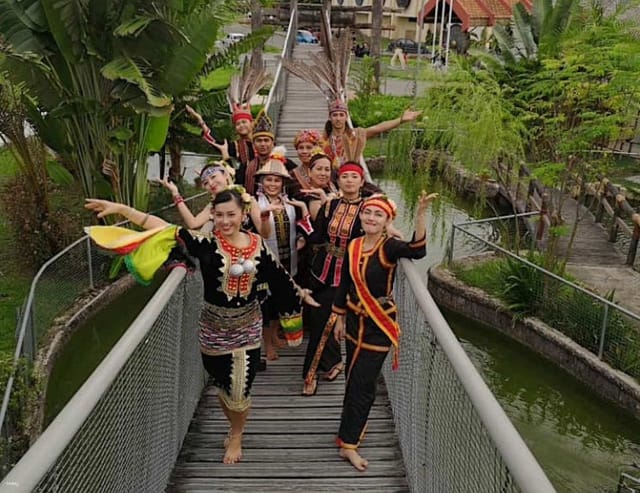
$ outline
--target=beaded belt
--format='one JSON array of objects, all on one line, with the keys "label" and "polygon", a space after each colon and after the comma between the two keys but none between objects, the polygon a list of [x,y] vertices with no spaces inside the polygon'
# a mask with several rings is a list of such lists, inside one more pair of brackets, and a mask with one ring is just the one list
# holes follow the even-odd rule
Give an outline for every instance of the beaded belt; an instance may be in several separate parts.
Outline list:
[{"label": "beaded belt", "polygon": [[340,247],[333,244],[327,244],[326,249],[327,253],[335,257],[340,258],[344,258],[346,252],[346,248],[344,247]]},{"label": "beaded belt", "polygon": [[214,327],[219,331],[231,331],[245,328],[261,318],[261,313],[259,301],[255,300],[244,306],[240,307],[223,307],[205,302],[200,317],[200,325],[207,327]]}]

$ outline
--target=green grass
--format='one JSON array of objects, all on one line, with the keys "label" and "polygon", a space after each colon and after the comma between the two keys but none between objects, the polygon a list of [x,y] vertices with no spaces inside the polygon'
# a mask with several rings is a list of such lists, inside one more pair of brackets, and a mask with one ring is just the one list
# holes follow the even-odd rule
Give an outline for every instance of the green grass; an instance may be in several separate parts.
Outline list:
[{"label": "green grass", "polygon": [[387,148],[387,143],[388,135],[381,135],[368,139],[367,138],[366,146],[363,153],[365,159],[381,156],[386,154]]},{"label": "green grass", "polygon": [[[14,333],[16,325],[16,312],[22,305],[24,299],[27,295],[31,280],[31,272],[25,272],[16,266],[16,258],[19,254],[19,246],[14,243],[5,217],[0,210],[0,349],[0,353],[12,353],[15,346],[15,338]],[[18,166],[11,153],[5,149],[0,149],[0,187],[18,172]]]},{"label": "green grass", "polygon": [[279,54],[282,52],[282,48],[276,47],[278,46],[269,45],[265,45],[263,49],[264,53],[268,53]]}]

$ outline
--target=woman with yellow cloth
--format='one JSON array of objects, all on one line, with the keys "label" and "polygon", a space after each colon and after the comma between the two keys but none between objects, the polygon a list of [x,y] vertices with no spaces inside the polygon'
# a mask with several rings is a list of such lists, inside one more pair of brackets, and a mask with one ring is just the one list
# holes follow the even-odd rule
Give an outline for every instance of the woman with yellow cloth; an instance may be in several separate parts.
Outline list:
[{"label": "woman with yellow cloth", "polygon": [[426,222],[425,217],[428,206],[439,194],[422,192],[417,205],[415,231],[412,240],[407,242],[386,236],[385,230],[396,215],[395,204],[383,195],[375,195],[364,199],[359,214],[364,235],[354,239],[349,243],[344,260],[341,280],[333,303],[332,312],[337,316],[333,332],[337,342],[346,339],[346,376],[347,380],[340,427],[336,441],[340,449],[340,456],[350,461],[355,468],[362,471],[366,469],[368,461],[359,455],[357,449],[365,431],[369,413],[375,399],[377,380],[388,352],[394,350],[393,369],[397,368],[397,352],[400,334],[400,329],[396,321],[396,307],[392,293],[397,261],[401,258],[420,258],[426,256]]},{"label": "woman with yellow cloth", "polygon": [[127,266],[141,282],[149,282],[156,270],[168,259],[171,250],[178,245],[190,256],[198,259],[204,285],[204,304],[200,316],[199,338],[203,364],[219,391],[218,395],[221,407],[230,424],[223,460],[226,464],[238,462],[242,456],[242,436],[251,404],[250,390],[260,361],[260,346],[262,327],[260,303],[266,296],[268,289],[272,294],[270,300],[279,316],[288,343],[294,347],[302,342],[301,301],[316,305],[308,290],[301,290],[275,258],[259,235],[241,230],[241,226],[251,202],[243,187],[235,187],[216,194],[211,208],[216,230],[207,234],[181,228],[122,204],[96,199],[87,199],[86,208],[96,212],[99,218],[114,214],[120,214],[148,231],[136,233],[126,229],[107,226],[97,226],[86,228],[88,235],[102,247],[126,256]]}]

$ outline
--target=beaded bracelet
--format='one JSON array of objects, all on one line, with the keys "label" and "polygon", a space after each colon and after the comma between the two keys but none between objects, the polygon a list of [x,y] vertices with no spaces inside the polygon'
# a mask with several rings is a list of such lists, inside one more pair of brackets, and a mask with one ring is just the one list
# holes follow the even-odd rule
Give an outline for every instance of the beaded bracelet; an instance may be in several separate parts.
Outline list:
[{"label": "beaded bracelet", "polygon": [[184,199],[183,198],[181,195],[177,195],[173,196],[173,201],[176,206],[177,206],[182,203],[184,203]]}]

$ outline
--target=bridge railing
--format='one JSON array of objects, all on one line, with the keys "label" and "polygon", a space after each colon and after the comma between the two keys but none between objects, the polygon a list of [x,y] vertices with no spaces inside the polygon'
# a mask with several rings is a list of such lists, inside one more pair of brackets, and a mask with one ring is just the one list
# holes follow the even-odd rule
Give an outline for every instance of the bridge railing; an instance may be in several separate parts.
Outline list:
[{"label": "bridge railing", "polygon": [[273,82],[265,104],[264,109],[272,121],[276,129],[277,127],[282,107],[286,97],[288,84],[288,71],[284,70],[282,59],[291,59],[296,40],[297,26],[297,9],[293,8],[291,11],[291,16],[286,34],[283,48],[276,69]]},{"label": "bridge railing", "polygon": [[640,380],[640,315],[621,306],[522,257],[481,236],[474,231],[474,227],[480,224],[499,223],[507,227],[516,219],[538,214],[533,212],[454,224],[452,230],[447,253],[449,265],[455,264],[458,256],[468,256],[470,251],[478,253],[493,252],[496,256],[513,262],[514,276],[526,275],[527,313],[538,318],[558,330],[614,368],[622,371]]},{"label": "bridge railing", "polygon": [[107,491],[158,492],[165,488],[205,383],[197,336],[197,319],[203,294],[200,276],[186,276],[184,268],[175,268],[126,332],[89,378],[2,482],[0,490],[4,492],[94,492]]},{"label": "bridge railing", "polygon": [[[19,363],[23,359],[32,361],[36,355],[39,340],[54,324],[56,318],[71,309],[80,295],[86,293],[92,294],[94,298],[99,295],[99,291],[94,289],[105,286],[109,281],[109,270],[113,257],[100,250],[89,240],[88,236],[84,236],[70,245],[43,264],[33,279],[23,312],[16,331],[17,342],[14,354],[13,370],[3,390],[3,400],[0,409],[0,451],[1,457],[0,472],[10,467],[20,456],[23,451],[14,437],[21,432],[20,427],[28,407],[24,391],[14,395],[15,386],[23,388],[33,386],[30,371],[24,371],[25,365]],[[209,193],[201,193],[186,199],[193,211],[203,207],[209,199]],[[171,205],[153,212],[171,222],[180,221],[175,206]]]},{"label": "bridge railing", "polygon": [[402,260],[395,288],[395,298],[398,304],[399,321],[403,331],[400,348],[399,369],[392,371],[388,360],[384,373],[411,491],[439,493],[443,491],[497,493],[520,492],[530,493],[555,492],[554,488],[460,345],[425,286],[413,263]]}]

